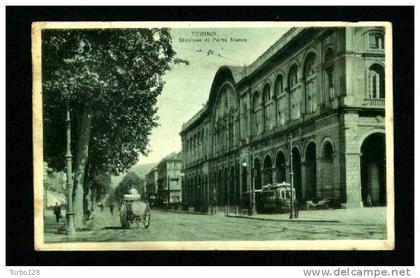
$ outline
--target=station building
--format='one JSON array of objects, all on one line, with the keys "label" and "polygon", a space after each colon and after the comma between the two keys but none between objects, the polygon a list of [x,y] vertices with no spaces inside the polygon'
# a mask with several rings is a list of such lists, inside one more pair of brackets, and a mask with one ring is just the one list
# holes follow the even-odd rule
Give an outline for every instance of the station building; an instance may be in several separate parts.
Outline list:
[{"label": "station building", "polygon": [[375,206],[386,206],[385,155],[385,77],[384,27],[348,27],[344,28],[292,28],[256,60],[248,66],[223,66],[218,69],[213,80],[206,105],[184,124],[180,133],[182,139],[183,185],[183,203],[199,211],[207,212],[211,204],[244,208],[249,206],[249,194],[252,185],[255,189],[261,189],[263,185],[285,181],[290,182],[290,169],[293,169],[297,199],[303,204],[310,200],[330,199],[348,207],[360,207],[365,205],[368,197]]}]

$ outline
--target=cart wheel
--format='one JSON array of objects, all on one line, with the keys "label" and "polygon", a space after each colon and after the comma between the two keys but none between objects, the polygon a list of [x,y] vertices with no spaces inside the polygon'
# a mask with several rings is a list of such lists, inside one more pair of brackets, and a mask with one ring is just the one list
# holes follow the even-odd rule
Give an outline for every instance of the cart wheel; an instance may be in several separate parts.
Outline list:
[{"label": "cart wheel", "polygon": [[126,229],[129,228],[130,224],[128,219],[128,215],[127,210],[125,205],[124,204],[121,206],[120,213],[120,220],[122,228]]},{"label": "cart wheel", "polygon": [[148,228],[150,224],[150,220],[151,216],[149,206],[147,206],[143,215],[143,225],[146,230]]}]

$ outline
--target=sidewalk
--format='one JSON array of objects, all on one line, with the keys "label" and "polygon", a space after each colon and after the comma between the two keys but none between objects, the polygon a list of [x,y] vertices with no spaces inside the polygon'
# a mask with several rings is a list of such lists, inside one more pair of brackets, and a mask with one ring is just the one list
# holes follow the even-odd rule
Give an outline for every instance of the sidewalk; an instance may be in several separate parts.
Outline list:
[{"label": "sidewalk", "polygon": [[325,222],[327,223],[342,222],[360,224],[382,224],[386,223],[386,207],[375,207],[373,208],[358,208],[336,209],[312,210],[307,210],[299,211],[299,215],[298,219],[289,219],[289,213],[281,214],[277,213],[269,214],[257,214],[252,216],[244,215],[229,214],[228,217],[246,218],[251,219],[270,221],[315,222]]},{"label": "sidewalk", "polygon": [[177,213],[225,217],[242,218],[269,221],[292,222],[308,222],[331,223],[345,222],[346,223],[353,223],[359,225],[386,224],[386,207],[374,207],[372,208],[358,208],[336,209],[308,210],[301,210],[297,219],[289,219],[289,213],[284,213],[258,214],[251,216],[244,214],[236,214],[231,212],[227,216],[225,211],[221,211],[219,210],[217,214],[211,214],[181,210],[174,210],[172,209],[168,210],[155,208],[156,210]]}]

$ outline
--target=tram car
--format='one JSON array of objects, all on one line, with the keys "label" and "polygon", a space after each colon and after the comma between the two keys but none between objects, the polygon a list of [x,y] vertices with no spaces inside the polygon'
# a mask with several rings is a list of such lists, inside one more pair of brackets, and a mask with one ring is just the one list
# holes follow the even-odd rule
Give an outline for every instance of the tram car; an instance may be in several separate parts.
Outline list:
[{"label": "tram car", "polygon": [[[290,211],[291,191],[291,187],[290,183],[282,182],[284,183],[270,184],[264,185],[261,190],[256,190],[256,197],[257,201],[256,203],[258,211],[263,212],[276,212],[285,213]],[[296,193],[293,187],[292,199],[294,203],[296,199]]]}]

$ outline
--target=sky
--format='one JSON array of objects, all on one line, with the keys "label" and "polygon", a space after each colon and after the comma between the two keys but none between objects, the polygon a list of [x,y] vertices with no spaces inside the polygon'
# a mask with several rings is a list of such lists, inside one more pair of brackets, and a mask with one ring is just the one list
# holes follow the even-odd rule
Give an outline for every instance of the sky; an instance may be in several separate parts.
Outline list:
[{"label": "sky", "polygon": [[[157,103],[158,112],[157,113],[159,126],[153,129],[149,146],[150,152],[147,157],[140,156],[138,164],[158,162],[168,154],[174,152],[181,151],[181,139],[179,134],[183,123],[187,122],[194,114],[200,110],[208,98],[212,81],[219,67],[226,65],[249,65],[254,61],[282,36],[288,29],[282,28],[181,28],[171,29],[173,40],[173,46],[178,58],[189,60],[190,65],[175,65],[164,77],[165,84]],[[199,34],[201,32],[208,32],[207,35]]]}]

